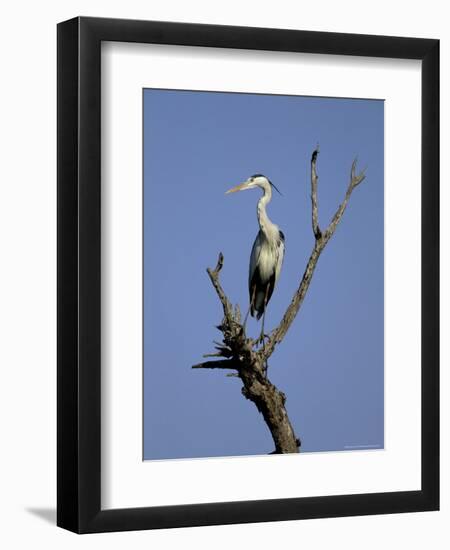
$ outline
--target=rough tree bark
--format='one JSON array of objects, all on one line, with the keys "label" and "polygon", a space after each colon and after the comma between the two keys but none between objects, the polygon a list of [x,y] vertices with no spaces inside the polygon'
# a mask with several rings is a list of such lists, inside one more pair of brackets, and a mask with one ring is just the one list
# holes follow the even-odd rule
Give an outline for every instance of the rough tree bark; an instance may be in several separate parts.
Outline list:
[{"label": "rough tree bark", "polygon": [[203,356],[217,358],[193,366],[194,369],[228,369],[232,371],[229,376],[238,376],[243,383],[242,394],[254,403],[266,422],[272,436],[275,446],[273,453],[298,453],[301,444],[300,439],[296,436],[285,407],[286,395],[271,383],[267,375],[268,360],[277,346],[283,339],[296,316],[302,304],[310,284],[316,266],[321,253],[333,235],[344,213],[353,190],[365,179],[364,170],[357,175],[356,170],[356,158],[352,163],[349,184],[343,201],[338,208],[327,228],[322,232],[319,226],[317,193],[318,179],[316,165],[319,152],[317,148],[311,156],[311,182],[312,226],[314,238],[314,245],[304,273],[297,289],[278,327],[273,330],[266,341],[257,347],[258,341],[248,337],[242,324],[239,306],[233,307],[220,284],[219,275],[225,261],[221,252],[215,269],[208,268],[207,272],[223,308],[223,321],[217,328],[222,332],[223,341],[216,344],[216,352]]}]

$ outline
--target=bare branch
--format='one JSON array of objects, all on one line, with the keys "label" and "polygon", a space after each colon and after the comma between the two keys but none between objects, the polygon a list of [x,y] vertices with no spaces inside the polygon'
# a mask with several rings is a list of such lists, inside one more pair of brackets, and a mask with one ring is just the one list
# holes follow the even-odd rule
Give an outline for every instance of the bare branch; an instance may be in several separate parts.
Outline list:
[{"label": "bare branch", "polygon": [[324,246],[323,239],[316,240],[316,242],[309,259],[304,273],[299,286],[278,327],[272,333],[268,341],[265,345],[263,350],[263,354],[266,360],[268,359],[273,352],[276,345],[281,342],[296,316],[305,297],[311,281],[319,257]]},{"label": "bare branch", "polygon": [[221,270],[223,266],[224,258],[222,252],[220,252],[218,258],[218,260],[216,266],[214,270],[215,275],[219,275],[218,274]]},{"label": "bare branch", "polygon": [[208,361],[191,366],[194,369],[230,369],[239,370],[239,365],[233,360],[219,360],[215,361]]},{"label": "bare branch", "polygon": [[234,317],[236,321],[236,322],[240,323],[241,321],[241,313],[239,305],[240,304],[236,304],[235,306]]},{"label": "bare branch", "polygon": [[344,200],[339,206],[337,210],[325,232],[324,237],[325,240],[328,241],[335,231],[344,213],[348,203],[351,195],[353,191],[365,178],[365,169],[358,174],[356,174],[356,165],[357,159],[355,158],[352,164],[350,178],[350,182],[348,186]]},{"label": "bare branch", "polygon": [[233,320],[233,308],[224,291],[220,283],[219,278],[219,274],[223,266],[224,258],[222,253],[220,251],[217,264],[215,269],[207,268],[207,272],[214,287],[223,307],[224,315],[228,322],[231,323]]},{"label": "bare branch", "polygon": [[229,358],[233,356],[233,351],[227,346],[221,345],[217,345],[216,347],[215,345],[216,352],[212,353],[203,354],[204,359],[205,358],[210,357],[224,357]]},{"label": "bare branch", "polygon": [[312,212],[312,223],[313,233],[317,241],[321,236],[321,231],[319,226],[318,217],[318,206],[317,193],[318,177],[317,173],[316,168],[317,157],[319,152],[318,146],[313,153],[311,159],[311,190]]}]

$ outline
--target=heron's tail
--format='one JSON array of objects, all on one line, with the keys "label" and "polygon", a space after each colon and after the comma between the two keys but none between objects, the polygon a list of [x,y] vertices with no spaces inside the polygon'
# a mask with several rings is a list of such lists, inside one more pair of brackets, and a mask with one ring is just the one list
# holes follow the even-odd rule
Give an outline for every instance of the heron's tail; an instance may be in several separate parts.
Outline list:
[{"label": "heron's tail", "polygon": [[259,320],[262,316],[264,312],[264,303],[265,293],[262,291],[256,293],[254,302],[254,306],[252,309],[252,316],[255,316],[254,313],[256,312],[256,319]]}]

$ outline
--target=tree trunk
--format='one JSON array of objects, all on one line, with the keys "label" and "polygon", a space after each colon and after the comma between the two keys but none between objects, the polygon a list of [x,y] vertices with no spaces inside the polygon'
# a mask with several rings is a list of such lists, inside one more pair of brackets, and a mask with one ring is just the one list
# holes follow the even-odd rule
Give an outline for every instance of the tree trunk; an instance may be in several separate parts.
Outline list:
[{"label": "tree trunk", "polygon": [[274,453],[298,453],[300,445],[300,440],[296,437],[288,416],[285,406],[286,398],[285,394],[277,389],[266,377],[261,377],[256,369],[248,369],[244,367],[239,370],[239,375],[244,385],[242,389],[243,395],[254,403],[263,417],[271,433],[275,445],[275,449]]}]

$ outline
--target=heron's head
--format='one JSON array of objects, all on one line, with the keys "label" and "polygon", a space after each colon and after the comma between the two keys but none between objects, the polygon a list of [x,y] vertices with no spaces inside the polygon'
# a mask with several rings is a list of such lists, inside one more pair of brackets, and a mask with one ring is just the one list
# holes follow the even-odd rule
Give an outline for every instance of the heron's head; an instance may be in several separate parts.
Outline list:
[{"label": "heron's head", "polygon": [[249,178],[244,182],[226,191],[226,194],[242,191],[259,187],[259,188],[263,189],[266,193],[270,193],[272,187],[280,194],[280,192],[272,182],[265,176],[261,174],[255,174]]}]

